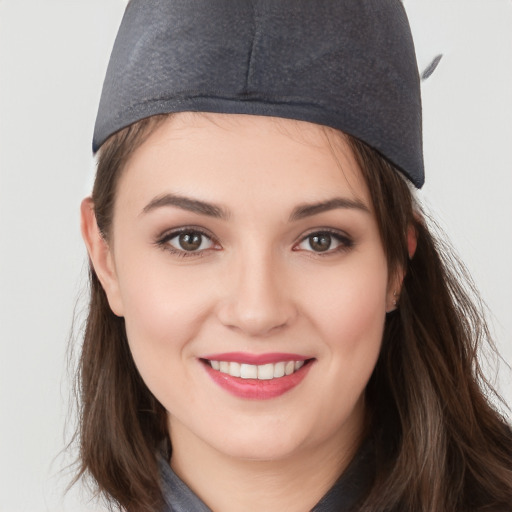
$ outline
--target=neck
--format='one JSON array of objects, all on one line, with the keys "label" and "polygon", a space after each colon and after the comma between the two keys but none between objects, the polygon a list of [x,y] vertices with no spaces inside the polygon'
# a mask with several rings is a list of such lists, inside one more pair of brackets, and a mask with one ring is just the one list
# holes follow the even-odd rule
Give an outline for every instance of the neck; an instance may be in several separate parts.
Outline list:
[{"label": "neck", "polygon": [[171,466],[178,476],[215,512],[237,512],[241,510],[252,512],[264,510],[270,512],[286,510],[297,512],[310,511],[335,482],[350,462],[362,441],[358,435],[350,439],[336,439],[336,449],[333,449],[333,440],[298,451],[293,455],[275,460],[250,460],[237,458],[221,453],[198,438],[178,422],[172,421],[171,437],[173,448]]}]

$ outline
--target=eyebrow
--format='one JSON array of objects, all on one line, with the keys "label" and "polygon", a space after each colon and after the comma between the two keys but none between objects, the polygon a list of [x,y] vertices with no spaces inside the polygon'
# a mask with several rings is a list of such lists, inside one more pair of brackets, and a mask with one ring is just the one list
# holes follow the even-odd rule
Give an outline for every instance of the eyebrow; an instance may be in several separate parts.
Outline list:
[{"label": "eyebrow", "polygon": [[292,222],[311,216],[335,209],[355,209],[367,213],[371,213],[369,208],[363,202],[356,199],[352,199],[337,197],[325,201],[314,203],[300,205],[294,209],[290,216],[289,221]]},{"label": "eyebrow", "polygon": [[[221,207],[211,203],[174,194],[164,194],[153,199],[143,208],[142,213],[145,214],[162,207],[175,207],[198,214],[220,219],[225,220],[229,218],[229,213]],[[289,222],[295,221],[331,210],[343,208],[360,210],[366,213],[370,213],[369,209],[364,203],[358,200],[338,197],[320,202],[303,204],[296,207],[292,212],[289,218]]]},{"label": "eyebrow", "polygon": [[184,196],[172,194],[164,194],[153,199],[143,208],[142,213],[145,214],[156,209],[164,207],[175,207],[195,213],[225,220],[229,217],[228,213],[222,208],[214,204],[199,200],[189,198]]}]

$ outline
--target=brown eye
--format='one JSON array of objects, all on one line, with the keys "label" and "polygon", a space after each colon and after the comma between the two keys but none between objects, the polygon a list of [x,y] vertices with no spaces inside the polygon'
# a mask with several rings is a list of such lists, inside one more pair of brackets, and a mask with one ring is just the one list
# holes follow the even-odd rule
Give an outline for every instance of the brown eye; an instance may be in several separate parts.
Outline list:
[{"label": "brown eye", "polygon": [[202,241],[202,235],[198,233],[183,233],[178,236],[178,241],[180,248],[186,251],[195,251],[199,249],[201,245]]},{"label": "brown eye", "polygon": [[319,232],[314,232],[303,238],[302,241],[293,249],[296,250],[307,251],[315,253],[332,253],[348,249],[353,246],[353,241],[347,236],[341,233],[325,231],[317,231]]},{"label": "brown eye", "polygon": [[330,235],[325,233],[320,234],[315,234],[308,237],[309,244],[312,250],[316,252],[324,252],[330,249],[331,247],[332,240]]},{"label": "brown eye", "polygon": [[184,231],[175,235],[168,239],[167,243],[175,250],[181,252],[199,252],[213,247],[213,242],[209,237],[198,231]]}]

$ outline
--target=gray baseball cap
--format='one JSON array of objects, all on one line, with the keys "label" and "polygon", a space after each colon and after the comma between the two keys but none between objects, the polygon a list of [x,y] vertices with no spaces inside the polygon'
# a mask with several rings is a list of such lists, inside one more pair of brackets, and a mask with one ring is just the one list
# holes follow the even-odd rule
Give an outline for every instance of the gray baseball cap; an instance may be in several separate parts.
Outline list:
[{"label": "gray baseball cap", "polygon": [[307,121],[335,128],[358,138],[374,148],[393,164],[418,188],[424,184],[420,83],[413,42],[406,14],[400,0],[130,0],[115,42],[103,87],[94,133],[93,152],[97,151],[110,135],[139,120],[156,114],[191,111],[273,116]]}]

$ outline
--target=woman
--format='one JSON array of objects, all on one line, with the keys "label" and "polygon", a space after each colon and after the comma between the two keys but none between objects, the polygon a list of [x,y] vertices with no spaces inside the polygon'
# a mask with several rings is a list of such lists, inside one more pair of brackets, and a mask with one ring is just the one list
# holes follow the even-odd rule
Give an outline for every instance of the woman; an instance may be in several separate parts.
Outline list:
[{"label": "woman", "polygon": [[276,510],[447,511],[510,510],[512,501],[511,429],[487,401],[488,387],[478,367],[477,346],[488,335],[483,320],[448,263],[441,247],[432,238],[409,185],[423,185],[420,94],[414,51],[405,13],[398,0],[291,1],[131,0],[123,20],[108,69],[95,130],[94,149],[100,153],[93,195],[82,203],[82,230],[91,260],[91,301],[81,361],[81,474],[90,474],[111,501],[130,511]]}]

